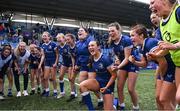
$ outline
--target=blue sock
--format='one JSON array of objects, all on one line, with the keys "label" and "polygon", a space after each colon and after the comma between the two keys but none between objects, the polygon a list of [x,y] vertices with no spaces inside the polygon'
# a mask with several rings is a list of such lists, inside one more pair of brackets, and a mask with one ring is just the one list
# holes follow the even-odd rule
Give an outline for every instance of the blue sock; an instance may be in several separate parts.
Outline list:
[{"label": "blue sock", "polygon": [[60,91],[63,92],[64,92],[64,81],[61,81],[59,82],[60,86]]},{"label": "blue sock", "polygon": [[83,100],[87,106],[88,108],[88,110],[94,110],[93,104],[91,98],[91,97],[89,92],[85,92],[81,94],[83,99]]}]

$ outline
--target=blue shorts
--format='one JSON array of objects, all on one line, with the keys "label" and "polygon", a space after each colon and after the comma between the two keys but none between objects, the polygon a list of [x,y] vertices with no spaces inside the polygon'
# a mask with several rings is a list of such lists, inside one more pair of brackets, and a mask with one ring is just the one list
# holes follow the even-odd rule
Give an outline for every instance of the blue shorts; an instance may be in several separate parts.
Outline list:
[{"label": "blue shorts", "polygon": [[38,65],[36,64],[30,64],[29,67],[31,69],[38,69]]},{"label": "blue shorts", "polygon": [[[108,87],[104,93],[102,93],[103,95],[106,94],[113,94],[114,90],[115,82],[109,87]],[[98,81],[100,88],[102,88],[106,86],[108,82],[109,81],[104,81],[96,79]]]},{"label": "blue shorts", "polygon": [[55,62],[55,60],[45,60],[45,67],[53,67],[53,65]]},{"label": "blue shorts", "polygon": [[[172,66],[168,67],[167,71],[163,78],[164,78],[164,82],[165,81],[173,83],[175,80],[175,67],[170,67]],[[161,80],[161,76],[159,74],[157,78],[157,79]]]},{"label": "blue shorts", "polygon": [[129,62],[128,64],[121,68],[120,69],[120,70],[124,70],[128,72],[133,72],[137,73],[139,71],[139,67]]},{"label": "blue shorts", "polygon": [[65,60],[63,60],[61,64],[62,65],[68,67],[72,67],[72,61],[70,60],[63,61]]}]

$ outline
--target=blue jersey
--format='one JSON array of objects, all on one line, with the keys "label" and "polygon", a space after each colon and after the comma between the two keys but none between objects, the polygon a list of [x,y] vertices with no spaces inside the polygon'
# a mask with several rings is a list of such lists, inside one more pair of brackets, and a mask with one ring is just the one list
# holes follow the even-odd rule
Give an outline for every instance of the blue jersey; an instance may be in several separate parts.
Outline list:
[{"label": "blue jersey", "polygon": [[78,62],[88,64],[88,62],[90,54],[88,48],[88,46],[91,40],[92,42],[94,39],[94,37],[90,36],[88,36],[85,40],[81,41],[80,40],[76,43],[77,51],[77,58]]},{"label": "blue jersey", "polygon": [[92,64],[92,68],[93,72],[96,72],[96,78],[99,82],[100,81],[108,82],[111,77],[111,75],[108,70],[107,68],[111,65],[112,65],[113,62],[111,58],[108,56],[107,57],[102,54],[100,58],[98,60],[94,60],[94,62]]},{"label": "blue jersey", "polygon": [[161,32],[159,26],[155,31],[155,38],[159,40],[162,40]]},{"label": "blue jersey", "polygon": [[[100,88],[106,87],[106,86],[109,81],[111,77],[111,75],[109,71],[108,72],[108,67],[110,67],[110,66],[113,62],[111,58],[108,56],[104,56],[106,55],[101,54],[99,59],[98,60],[94,60],[92,64],[92,70],[90,70],[96,73],[96,80],[98,81]],[[111,85],[111,86],[107,88],[105,92],[101,94],[112,94],[114,92],[114,88],[115,82],[112,84]]]},{"label": "blue jersey", "polygon": [[33,54],[30,54],[29,58],[28,59],[30,62],[29,67],[32,69],[37,69],[40,61],[39,62],[40,58]]},{"label": "blue jersey", "polygon": [[76,63],[77,55],[77,47],[75,45],[72,49],[72,47],[69,48],[69,51],[71,55],[75,60]]},{"label": "blue jersey", "polygon": [[72,64],[71,56],[69,51],[70,47],[66,44],[63,45],[65,46],[58,46],[60,55],[61,55],[62,59],[62,65],[67,66],[65,67],[70,67]]},{"label": "blue jersey", "polygon": [[154,49],[156,49],[158,45],[158,41],[159,42],[157,39],[153,38],[146,38],[144,41],[144,43],[142,49],[142,53],[145,58],[146,58],[146,54],[150,52],[154,51]]},{"label": "blue jersey", "polygon": [[123,36],[125,35],[121,36],[121,41],[120,39],[119,43],[115,44],[117,43],[112,43],[111,46],[116,56],[117,56],[119,60],[123,61],[125,57],[124,52],[124,48],[129,47],[129,48],[133,48],[133,45],[131,39],[127,36]]},{"label": "blue jersey", "polygon": [[50,41],[47,45],[47,43],[43,43],[42,46],[41,46],[44,52],[45,56],[45,61],[55,61],[56,59],[56,51],[55,51],[57,47],[56,43],[51,41],[51,43]]},{"label": "blue jersey", "polygon": [[141,56],[140,51],[142,51],[138,48],[134,47],[131,52],[131,56],[132,54],[134,56],[136,61],[140,61],[141,60]]},{"label": "blue jersey", "polygon": [[59,54],[61,55],[63,60],[69,60],[70,59],[71,60],[69,49],[69,46],[65,44],[64,46],[58,46],[59,50]]},{"label": "blue jersey", "polygon": [[[9,66],[10,68],[11,61],[12,63],[13,57],[11,53],[8,57],[4,57],[1,53],[0,56],[0,71],[4,70],[3,71],[5,71]],[[4,73],[6,72],[2,72]]]}]

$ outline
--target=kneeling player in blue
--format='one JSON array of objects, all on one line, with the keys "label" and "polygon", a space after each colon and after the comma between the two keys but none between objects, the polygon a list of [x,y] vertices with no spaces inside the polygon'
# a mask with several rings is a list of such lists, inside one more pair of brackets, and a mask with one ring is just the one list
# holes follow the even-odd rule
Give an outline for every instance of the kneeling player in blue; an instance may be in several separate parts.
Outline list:
[{"label": "kneeling player in blue", "polygon": [[91,69],[92,67],[91,73],[92,71],[95,75],[96,73],[96,78],[93,79],[93,78],[85,80],[84,81],[80,83],[80,90],[82,97],[83,95],[83,100],[87,106],[89,110],[94,110],[94,108],[91,99],[89,90],[90,91],[96,92],[100,91],[103,95],[104,105],[104,110],[113,110],[113,94],[115,81],[117,74],[116,76],[116,72],[113,72],[111,68],[111,66],[113,63],[113,62],[109,56],[102,55],[99,44],[95,41],[91,41],[88,48],[90,53],[92,57],[92,63],[90,63]]}]

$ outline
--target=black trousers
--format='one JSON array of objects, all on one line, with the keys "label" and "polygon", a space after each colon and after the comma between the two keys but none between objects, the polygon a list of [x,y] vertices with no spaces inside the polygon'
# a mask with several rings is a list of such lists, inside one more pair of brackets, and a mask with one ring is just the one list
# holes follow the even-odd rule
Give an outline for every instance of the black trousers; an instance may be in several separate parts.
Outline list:
[{"label": "black trousers", "polygon": [[18,91],[20,91],[20,85],[19,76],[22,75],[23,75],[24,91],[25,90],[27,90],[28,84],[29,74],[28,76],[28,71],[25,72],[27,73],[19,74],[18,75],[18,71],[13,70],[14,78],[14,80],[17,92]]}]

